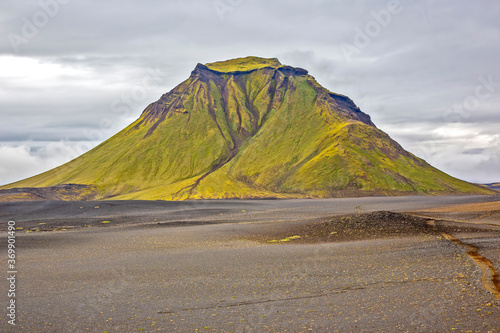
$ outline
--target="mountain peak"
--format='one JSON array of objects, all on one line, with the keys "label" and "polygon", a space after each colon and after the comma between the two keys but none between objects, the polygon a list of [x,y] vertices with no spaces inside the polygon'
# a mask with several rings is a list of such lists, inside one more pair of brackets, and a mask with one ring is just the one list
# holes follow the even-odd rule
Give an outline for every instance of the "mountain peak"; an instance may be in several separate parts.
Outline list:
[{"label": "mountain peak", "polygon": [[208,74],[208,77],[212,77],[212,74],[220,75],[221,74],[245,74],[260,70],[264,70],[268,69],[280,72],[286,76],[303,76],[308,75],[308,71],[302,68],[294,67],[286,65],[282,65],[280,61],[276,58],[263,58],[252,56],[240,58],[204,64],[198,63],[195,69],[193,70],[192,75],[199,75],[203,76],[203,73]]},{"label": "mountain peak", "polygon": [[221,61],[210,63],[205,64],[206,67],[213,71],[224,73],[239,72],[246,72],[250,71],[264,68],[268,67],[273,68],[278,68],[282,66],[281,62],[276,58],[264,58],[252,56],[248,56],[248,57],[232,59],[231,60]]}]

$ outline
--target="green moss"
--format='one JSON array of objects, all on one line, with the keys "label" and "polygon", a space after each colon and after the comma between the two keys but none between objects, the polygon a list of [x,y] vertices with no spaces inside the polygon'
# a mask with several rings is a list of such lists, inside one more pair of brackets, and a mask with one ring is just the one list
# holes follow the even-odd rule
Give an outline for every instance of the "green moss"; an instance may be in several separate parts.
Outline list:
[{"label": "green moss", "polygon": [[239,72],[243,71],[247,71],[259,69],[267,67],[277,68],[281,66],[281,64],[278,59],[274,58],[263,58],[250,56],[250,57],[239,58],[230,60],[211,63],[207,63],[206,65],[209,69],[223,73]]}]

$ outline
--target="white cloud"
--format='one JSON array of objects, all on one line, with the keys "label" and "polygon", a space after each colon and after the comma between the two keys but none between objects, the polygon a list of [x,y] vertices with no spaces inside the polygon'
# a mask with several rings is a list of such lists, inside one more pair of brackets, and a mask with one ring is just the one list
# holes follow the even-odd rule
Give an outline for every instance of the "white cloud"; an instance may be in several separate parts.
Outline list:
[{"label": "white cloud", "polygon": [[496,124],[478,126],[476,123],[446,123],[438,125],[430,123],[406,123],[398,126],[389,124],[383,128],[405,148],[439,169],[455,177],[477,183],[485,183],[494,182],[500,178],[500,135],[495,131],[488,131],[489,127],[496,128]]},{"label": "white cloud", "polygon": [[29,144],[13,145],[0,145],[0,184],[6,184],[27,178],[46,171],[65,163],[78,156],[84,153],[96,145],[96,142],[68,142],[60,141],[47,143],[33,142]]},{"label": "white cloud", "polygon": [[[440,162],[443,170],[453,170],[454,175],[460,178],[466,179],[473,182],[484,183],[496,182],[500,177],[500,135],[495,135],[488,138],[487,144],[482,144],[486,138],[479,135],[475,141],[472,137],[469,143],[463,140],[459,143],[458,147],[469,147],[472,149],[457,149],[448,151],[444,150],[441,154]],[[472,147],[481,147],[475,149]]]},{"label": "white cloud", "polygon": [[0,183],[3,184],[18,180],[41,171],[38,159],[33,155],[32,155],[29,147],[25,145],[16,147],[6,146],[0,146],[0,160],[2,161],[0,165]]}]

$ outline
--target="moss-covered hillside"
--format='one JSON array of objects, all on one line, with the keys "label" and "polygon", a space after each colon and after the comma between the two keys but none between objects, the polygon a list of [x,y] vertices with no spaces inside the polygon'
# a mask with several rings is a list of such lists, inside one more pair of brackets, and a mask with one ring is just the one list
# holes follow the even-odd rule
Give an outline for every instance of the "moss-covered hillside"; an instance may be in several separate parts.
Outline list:
[{"label": "moss-covered hillside", "polygon": [[4,187],[8,188],[45,187],[67,184],[90,185],[97,190],[95,198],[131,199],[161,199],[236,198],[274,197],[284,198],[299,197],[328,197],[370,195],[491,193],[486,189],[454,178],[438,170],[406,151],[386,134],[375,127],[369,116],[365,114],[346,96],[333,93],[320,86],[304,69],[281,65],[278,60],[250,57],[203,65],[199,63],[188,79],[145,109],[138,120],[94,149],[66,164],[42,174]]}]

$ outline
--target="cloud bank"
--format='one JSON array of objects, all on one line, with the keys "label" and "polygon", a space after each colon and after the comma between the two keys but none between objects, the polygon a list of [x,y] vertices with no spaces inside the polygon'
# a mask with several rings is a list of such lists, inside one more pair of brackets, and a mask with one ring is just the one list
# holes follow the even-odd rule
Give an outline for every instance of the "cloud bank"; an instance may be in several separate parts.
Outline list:
[{"label": "cloud bank", "polygon": [[6,0],[0,4],[0,21],[3,29],[0,46],[0,184],[30,176],[76,157],[54,147],[61,145],[69,147],[105,140],[137,118],[146,106],[187,78],[197,64],[251,55],[279,58],[282,63],[305,68],[327,89],[350,96],[380,127],[410,151],[451,175],[473,182],[500,181],[499,109],[500,101],[500,3],[490,0],[478,2],[464,1],[405,0],[375,1],[263,1],[259,0],[169,1],[152,0],[142,3],[130,0],[94,1],[57,0],[23,1]]}]

